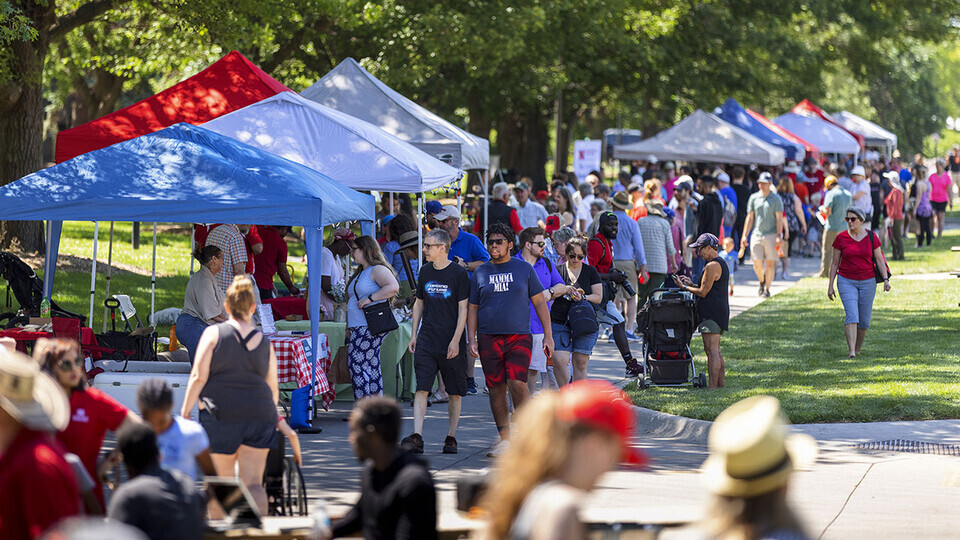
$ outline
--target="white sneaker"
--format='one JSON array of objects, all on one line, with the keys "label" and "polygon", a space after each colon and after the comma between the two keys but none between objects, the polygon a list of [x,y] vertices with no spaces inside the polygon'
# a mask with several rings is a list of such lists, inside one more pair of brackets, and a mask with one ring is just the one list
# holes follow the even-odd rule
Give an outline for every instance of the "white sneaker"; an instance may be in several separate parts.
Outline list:
[{"label": "white sneaker", "polygon": [[492,447],[487,454],[487,458],[495,458],[499,457],[505,453],[509,446],[509,440],[501,440]]}]

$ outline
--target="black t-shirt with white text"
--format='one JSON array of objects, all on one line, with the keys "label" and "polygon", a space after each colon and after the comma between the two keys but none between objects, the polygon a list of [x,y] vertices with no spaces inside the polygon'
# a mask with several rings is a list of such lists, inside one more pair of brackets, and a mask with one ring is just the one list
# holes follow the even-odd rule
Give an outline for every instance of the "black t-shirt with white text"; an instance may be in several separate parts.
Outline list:
[{"label": "black t-shirt with white text", "polygon": [[[416,346],[432,352],[445,352],[455,332],[459,314],[458,310],[460,301],[469,300],[470,290],[470,279],[466,270],[458,264],[449,264],[441,270],[437,270],[432,263],[425,263],[419,274],[417,296],[423,303],[423,313]],[[465,332],[460,342],[464,343]]]}]

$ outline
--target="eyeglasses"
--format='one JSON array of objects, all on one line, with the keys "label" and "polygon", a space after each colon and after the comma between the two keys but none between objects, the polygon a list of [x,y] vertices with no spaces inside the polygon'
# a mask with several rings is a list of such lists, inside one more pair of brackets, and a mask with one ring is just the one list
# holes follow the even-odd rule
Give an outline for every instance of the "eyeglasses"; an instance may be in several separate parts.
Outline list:
[{"label": "eyeglasses", "polygon": [[568,259],[577,260],[581,260],[585,259],[585,255],[581,255],[574,254],[570,255],[566,255]]},{"label": "eyeglasses", "polygon": [[488,239],[487,241],[487,245],[490,246],[498,246],[502,244],[504,244],[508,241],[505,239]]},{"label": "eyeglasses", "polygon": [[80,367],[83,365],[81,360],[78,359],[74,360],[62,360],[57,363],[57,367],[62,371],[69,371],[76,367]]},{"label": "eyeglasses", "polygon": [[850,223],[854,222],[859,221],[859,218],[857,217],[846,217],[845,220],[846,222]]},{"label": "eyeglasses", "polygon": [[436,243],[423,243],[423,247],[426,248],[428,248],[441,246],[444,244]]}]

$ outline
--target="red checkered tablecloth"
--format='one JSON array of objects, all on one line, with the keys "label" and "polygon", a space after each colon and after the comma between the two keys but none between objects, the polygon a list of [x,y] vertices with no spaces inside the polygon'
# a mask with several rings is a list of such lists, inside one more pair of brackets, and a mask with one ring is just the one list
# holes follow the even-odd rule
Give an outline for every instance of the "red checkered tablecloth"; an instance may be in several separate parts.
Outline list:
[{"label": "red checkered tablecloth", "polygon": [[[267,336],[273,345],[277,357],[278,383],[296,382],[297,386],[301,388],[311,383],[310,368],[311,335],[281,336],[275,334]],[[330,353],[326,334],[320,333],[318,340],[318,349],[316,373],[316,381],[313,392],[315,396],[321,396],[321,404],[326,410],[335,398],[335,391],[328,381],[326,374],[332,360]]]}]

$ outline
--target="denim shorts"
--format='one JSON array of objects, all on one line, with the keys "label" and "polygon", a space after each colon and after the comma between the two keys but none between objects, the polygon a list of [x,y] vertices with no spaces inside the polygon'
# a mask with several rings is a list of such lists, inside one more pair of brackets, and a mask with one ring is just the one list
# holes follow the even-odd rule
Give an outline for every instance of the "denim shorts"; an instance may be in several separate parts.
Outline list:
[{"label": "denim shorts", "polygon": [[578,337],[573,337],[568,326],[555,323],[551,323],[555,347],[556,351],[561,351],[591,355],[598,338],[598,332],[589,335]]},{"label": "denim shorts", "polygon": [[845,311],[845,324],[857,324],[859,329],[868,329],[870,325],[873,304],[876,293],[877,285],[875,278],[860,280],[853,280],[837,275],[837,289]]}]

